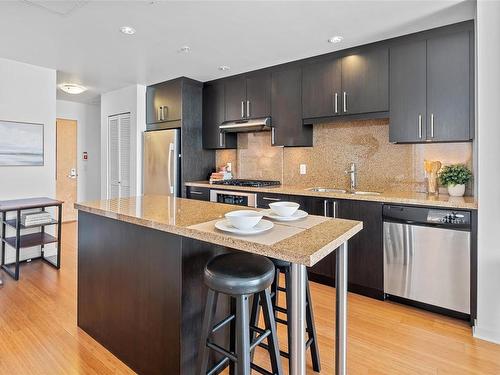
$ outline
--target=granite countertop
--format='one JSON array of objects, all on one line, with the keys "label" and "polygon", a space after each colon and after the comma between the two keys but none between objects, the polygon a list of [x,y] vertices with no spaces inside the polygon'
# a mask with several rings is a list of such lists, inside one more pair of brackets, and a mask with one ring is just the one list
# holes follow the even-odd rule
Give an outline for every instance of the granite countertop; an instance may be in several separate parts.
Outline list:
[{"label": "granite countertop", "polygon": [[468,196],[462,197],[452,197],[444,194],[436,195],[429,195],[425,193],[409,192],[384,192],[379,195],[356,195],[343,193],[327,192],[319,192],[309,191],[304,187],[289,185],[282,185],[274,187],[267,187],[261,188],[234,186],[211,184],[207,181],[185,182],[186,186],[200,187],[223,190],[246,191],[261,193],[272,193],[327,198],[345,199],[388,203],[418,205],[453,208],[462,209],[477,209],[478,206],[476,198]]},{"label": "granite countertop", "polygon": [[363,229],[363,222],[349,220],[328,218],[310,215],[306,218],[293,222],[282,223],[274,222],[274,227],[267,232],[258,235],[246,236],[233,235],[214,229],[215,222],[223,218],[225,213],[243,208],[238,206],[164,196],[147,195],[147,196],[95,201],[75,204],[75,208],[82,211],[199,240],[235,249],[249,252],[309,266],[313,265],[332,252],[344,242]]}]

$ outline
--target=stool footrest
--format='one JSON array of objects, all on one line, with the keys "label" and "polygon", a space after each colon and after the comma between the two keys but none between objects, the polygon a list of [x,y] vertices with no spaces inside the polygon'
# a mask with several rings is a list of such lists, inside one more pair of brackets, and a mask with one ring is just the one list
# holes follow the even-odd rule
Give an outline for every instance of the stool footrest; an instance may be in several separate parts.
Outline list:
[{"label": "stool footrest", "polygon": [[250,365],[252,369],[264,375],[276,375],[271,372],[270,372],[263,368],[253,363],[250,364]]},{"label": "stool footrest", "polygon": [[237,358],[234,354],[230,352],[218,345],[209,341],[207,341],[207,347],[209,347],[211,349],[228,358],[234,362],[237,362]]},{"label": "stool footrest", "polygon": [[255,340],[250,346],[250,351],[252,351],[258,346],[262,343],[262,341],[268,337],[271,333],[271,331],[269,330],[263,330],[257,327],[252,327],[249,329],[251,329],[259,333],[259,335]]},{"label": "stool footrest", "polygon": [[219,373],[219,371],[226,367],[228,362],[229,362],[229,358],[227,357],[223,357],[208,373],[207,371],[207,375],[214,375]]},{"label": "stool footrest", "polygon": [[233,314],[231,315],[230,315],[218,323],[214,326],[213,327],[211,331],[212,334],[224,326],[228,323],[235,319],[235,315]]}]

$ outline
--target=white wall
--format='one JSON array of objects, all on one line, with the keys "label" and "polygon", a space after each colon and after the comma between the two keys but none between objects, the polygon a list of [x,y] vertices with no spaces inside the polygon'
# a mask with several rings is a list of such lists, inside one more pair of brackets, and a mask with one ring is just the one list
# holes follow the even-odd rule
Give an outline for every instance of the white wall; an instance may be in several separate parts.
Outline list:
[{"label": "white wall", "polygon": [[146,87],[141,85],[132,85],[119,90],[106,93],[101,96],[101,197],[106,199],[107,191],[107,176],[108,158],[107,154],[108,144],[108,117],[113,115],[130,112],[131,117],[131,154],[130,173],[131,179],[130,194],[133,196],[142,194],[142,132],[146,129],[145,106],[145,99]]},{"label": "white wall", "polygon": [[[0,200],[42,196],[55,198],[55,133],[56,111],[56,70],[49,69],[0,58],[0,120],[40,123],[44,123],[44,166],[0,167]],[[40,252],[38,248],[24,249],[22,259],[35,256]],[[14,254],[10,251],[6,253],[8,262],[12,260]]]},{"label": "white wall", "polygon": [[[100,105],[86,104],[61,100],[57,100],[56,109],[57,118],[68,119],[77,121],[77,164],[78,174],[77,199],[79,202],[91,200],[100,199],[101,179],[101,163],[100,159],[101,147],[100,143],[101,131],[100,132],[101,122]],[[83,160],[83,152],[88,152],[88,160]]]},{"label": "white wall", "polygon": [[479,201],[478,218],[478,315],[474,333],[476,337],[500,343],[500,196],[498,189],[500,185],[500,174],[499,170],[500,156],[500,18],[500,2],[493,1],[477,0],[476,44],[477,50],[477,111],[478,133],[478,197]]}]

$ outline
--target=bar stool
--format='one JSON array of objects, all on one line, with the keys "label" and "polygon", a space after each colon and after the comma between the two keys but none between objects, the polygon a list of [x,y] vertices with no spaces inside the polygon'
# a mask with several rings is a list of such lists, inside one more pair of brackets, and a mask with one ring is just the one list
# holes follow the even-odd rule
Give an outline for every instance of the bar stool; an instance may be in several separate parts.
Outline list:
[{"label": "bar stool", "polygon": [[[275,268],[272,262],[265,257],[244,253],[233,253],[216,256],[206,264],[204,275],[204,282],[209,288],[207,298],[202,329],[197,371],[198,375],[217,374],[229,365],[234,364],[237,375],[250,375],[250,368],[265,375],[282,375],[282,369],[276,327],[269,289],[274,279],[275,273]],[[214,317],[216,310],[218,294],[228,294],[235,304],[235,310],[226,318],[214,325]],[[267,338],[268,343],[266,346],[269,352],[272,369],[272,373],[251,362],[251,352]],[[261,302],[265,324],[265,330],[249,324],[249,299],[252,295]],[[230,323],[231,340],[235,339],[235,350],[227,350],[211,341],[210,336],[228,323]],[[217,362],[211,369],[207,371],[210,349],[222,355],[222,359]]]},{"label": "bar stool", "polygon": [[[291,345],[291,328],[288,324],[288,308],[291,304],[291,298],[290,293],[287,293],[287,289],[291,284],[291,263],[276,259],[271,259],[275,267],[275,274],[271,289],[271,295],[272,306],[276,322],[287,326],[288,342],[288,349]],[[309,282],[306,274],[306,330],[308,337],[306,344],[306,349],[310,348],[313,368],[314,372],[321,372],[321,367],[315,325]],[[256,297],[252,304],[252,308],[250,324],[257,327],[260,310],[260,302]],[[285,292],[286,308],[281,307],[278,302],[279,292]],[[279,284],[280,273],[285,274],[285,286],[281,287]],[[280,355],[290,360],[290,354],[280,349]],[[282,319],[277,316],[277,312],[287,315],[287,319]],[[259,346],[267,349],[267,345],[262,342]]]}]

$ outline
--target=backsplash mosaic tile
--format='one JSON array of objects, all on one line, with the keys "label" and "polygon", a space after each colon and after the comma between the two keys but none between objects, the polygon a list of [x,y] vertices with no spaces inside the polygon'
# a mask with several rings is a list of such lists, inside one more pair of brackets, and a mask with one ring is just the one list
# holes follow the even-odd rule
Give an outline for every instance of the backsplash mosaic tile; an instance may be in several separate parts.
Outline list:
[{"label": "backsplash mosaic tile", "polygon": [[[423,165],[425,159],[440,160],[443,164],[466,163],[472,170],[472,143],[422,144],[390,144],[389,139],[389,119],[349,121],[314,125],[314,147],[304,147],[292,148],[272,147],[269,132],[238,134],[238,149],[217,151],[216,161],[218,166],[232,161],[234,175],[238,178],[274,179],[288,185],[296,185],[305,187],[320,186],[343,188],[349,188],[349,176],[344,173],[349,166],[354,161],[358,170],[358,189],[382,191],[426,191],[426,177]],[[299,164],[307,164],[307,172],[304,176],[299,174]],[[468,187],[468,194],[472,194],[472,188]]]}]

